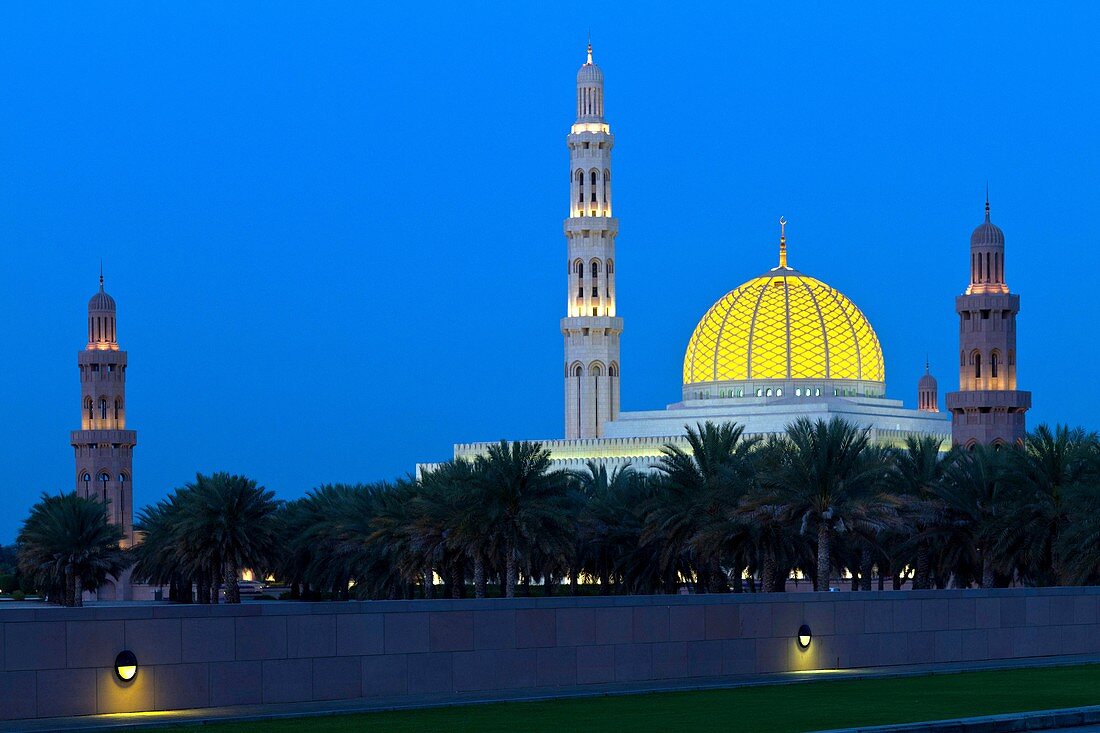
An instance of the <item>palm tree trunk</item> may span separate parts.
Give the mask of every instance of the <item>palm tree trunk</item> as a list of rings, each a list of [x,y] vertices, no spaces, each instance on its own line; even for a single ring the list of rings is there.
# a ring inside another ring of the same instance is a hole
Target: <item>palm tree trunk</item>
[[[452,563],[451,578],[451,584],[450,595],[452,599],[460,599],[464,596],[465,574],[463,565],[460,560],[456,560]]]
[[[71,593],[69,606],[76,607],[82,607],[82,589],[80,581],[74,573],[70,578]]]
[[[860,590],[865,591],[871,591],[872,587],[873,561],[873,557],[869,543],[865,540],[861,540],[862,546],[860,552]]]
[[[719,557],[716,555],[708,561],[708,593],[723,593],[727,591],[728,585],[724,571],[722,570]]]
[[[579,594],[578,573],[572,572],[570,576],[570,589],[571,595],[575,596]]]
[[[424,570],[422,583],[423,595],[425,599],[432,599],[434,595],[434,580],[432,567],[428,566]]]
[[[821,591],[828,591],[830,587],[831,553],[831,528],[828,523],[823,521],[819,526],[818,531],[817,564],[817,576],[814,590]]]
[[[216,576],[212,576],[210,580],[210,585],[209,589],[210,597],[210,605],[218,605],[220,598],[220,585]]]
[[[237,580],[238,571],[234,563],[230,561],[225,564],[223,577],[225,588],[226,604],[240,604],[240,592]]]
[[[486,597],[486,582],[484,562],[482,557],[479,554],[474,561],[474,582],[475,598],[482,599]]]
[[[930,586],[930,553],[929,546],[927,541],[921,540],[917,546],[917,552],[915,573],[913,583],[913,590],[927,590]]]
[[[514,544],[510,541],[506,543],[505,551],[506,555],[505,582],[505,597],[510,598],[514,598],[517,578],[517,567]]]
[[[761,582],[764,592],[773,592],[776,590],[778,569],[776,560],[772,552],[766,551],[762,562],[761,573]]]
[[[981,582],[981,588],[986,589],[994,587],[995,581],[993,568],[991,563],[983,552],[981,558],[982,571]]]

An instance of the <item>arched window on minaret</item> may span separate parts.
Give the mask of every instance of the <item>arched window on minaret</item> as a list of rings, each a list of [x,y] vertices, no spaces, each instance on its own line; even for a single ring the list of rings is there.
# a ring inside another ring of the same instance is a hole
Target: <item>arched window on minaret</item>
[[[990,359],[990,377],[994,379],[998,378],[998,368],[1000,359],[997,351],[992,351]]]
[[[974,369],[974,375],[975,379],[980,379],[982,375],[981,374],[981,354],[976,352],[973,357]]]
[[[120,420],[122,407],[122,402],[121,398],[116,398],[114,405],[114,420],[116,421]]]
[[[611,177],[610,170],[605,169],[603,175],[603,199],[605,207],[609,207],[611,198],[610,185],[610,179]]]
[[[93,401],[91,397],[87,397],[84,404],[87,414],[88,420],[90,421],[94,420],[94,405]]]
[[[107,400],[104,398],[100,398],[100,417],[103,421],[107,419],[107,409],[108,411]]]
[[[597,203],[597,182],[598,176],[597,171],[594,169],[590,171],[590,203]]]
[[[577,199],[578,203],[583,204],[584,200],[584,174],[582,170],[578,169],[575,175],[577,187]]]

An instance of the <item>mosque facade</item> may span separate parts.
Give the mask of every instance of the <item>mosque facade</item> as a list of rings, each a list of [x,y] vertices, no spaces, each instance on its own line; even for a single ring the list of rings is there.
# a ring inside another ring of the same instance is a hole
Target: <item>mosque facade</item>
[[[851,299],[821,280],[795,269],[789,262],[784,219],[780,220],[777,264],[722,296],[701,318],[688,341],[683,366],[681,400],[661,409],[625,412],[620,410],[620,338],[625,324],[616,307],[615,246],[619,221],[612,215],[611,156],[614,139],[604,112],[604,78],[588,47],[587,60],[577,74],[577,116],[567,138],[570,161],[570,207],[564,226],[567,254],[566,315],[560,320],[564,344],[564,439],[542,440],[557,467],[580,468],[591,460],[612,467],[628,464],[644,469],[658,459],[667,443],[687,448],[685,427],[706,421],[739,423],[748,435],[780,434],[795,418],[843,418],[866,428],[872,442],[901,446],[909,436],[934,436],[944,445],[1017,444],[1023,439],[1030,393],[1016,390],[1015,320],[1020,296],[1010,293],[1004,281],[1004,235],[990,220],[987,196],[986,219],[971,236],[971,277],[967,291],[955,301],[960,320],[960,389],[947,395],[947,412],[940,412],[937,382],[927,366],[917,385],[917,409],[887,397],[885,367],[880,342],[869,321]],[[486,451],[488,442],[455,444],[454,458],[472,458]]]

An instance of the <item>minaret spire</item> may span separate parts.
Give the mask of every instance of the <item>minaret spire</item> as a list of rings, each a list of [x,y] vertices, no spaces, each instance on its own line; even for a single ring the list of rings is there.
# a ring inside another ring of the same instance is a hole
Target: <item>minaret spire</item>
[[[781,216],[779,220],[781,228],[781,233],[779,249],[779,268],[783,269],[787,269],[787,255],[785,233],[785,227],[787,220]]]
[[[593,64],[591,34],[590,30],[588,34],[587,55],[587,64],[589,65]]]

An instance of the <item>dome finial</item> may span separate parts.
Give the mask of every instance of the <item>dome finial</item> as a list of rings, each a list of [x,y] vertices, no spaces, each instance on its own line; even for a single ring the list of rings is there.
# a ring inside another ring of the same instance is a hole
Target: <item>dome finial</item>
[[[930,374],[930,364],[928,355],[926,353],[926,374]]]
[[[100,269],[99,278],[100,292],[104,292],[104,283],[103,266],[103,262],[101,258],[100,263]]]
[[[990,212],[989,189],[989,185],[987,180],[986,185],[986,189],[985,212],[985,221],[988,222],[990,221]]]
[[[588,34],[587,55],[587,64],[590,65],[593,63],[592,52],[591,34],[590,29]]]
[[[781,228],[781,232],[779,254],[779,268],[787,268],[787,258],[785,234],[785,227],[787,220],[782,215],[779,220]]]

